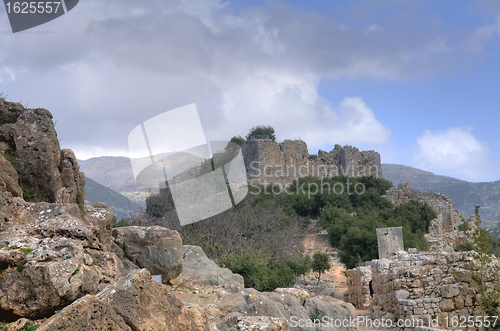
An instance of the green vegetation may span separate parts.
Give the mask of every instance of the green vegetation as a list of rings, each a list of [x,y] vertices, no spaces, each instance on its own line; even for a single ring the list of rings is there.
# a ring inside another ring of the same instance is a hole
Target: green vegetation
[[[0,154],[6,159],[13,165],[15,165],[17,162],[18,161],[16,156],[14,154],[6,153],[0,151]]]
[[[17,265],[17,271],[21,273],[24,271],[25,267],[26,266],[22,263],[21,263]]]
[[[19,248],[18,245],[13,245],[9,247],[9,250],[14,250]]]
[[[120,227],[131,226],[132,224],[132,219],[128,218],[125,218],[117,222],[116,216],[115,218],[114,216],[112,227],[115,228]]]
[[[78,274],[79,273],[81,269],[81,265],[79,265],[77,269],[72,273],[73,276]]]
[[[27,255],[33,251],[35,249],[28,247],[22,247],[20,250],[25,254],[23,255]]]
[[[257,125],[257,126],[252,127],[246,137],[246,140],[250,140],[251,135],[252,136],[256,139],[262,139],[262,137],[267,136],[269,140],[270,139],[274,141],[276,141],[275,130],[270,126],[261,125]]]
[[[92,259],[93,263],[91,264],[95,265],[99,264],[101,262],[101,258],[97,256],[92,256]]]
[[[38,327],[34,324],[31,322],[27,322],[22,328],[17,331],[33,331],[37,329]]]
[[[28,200],[36,197],[36,194],[29,189],[25,189],[24,191],[23,189],[23,199]]]
[[[321,323],[322,316],[318,315],[310,315],[310,320],[314,322],[312,323]]]
[[[349,269],[361,263],[378,257],[376,228],[398,226],[403,227],[405,246],[426,250],[429,246],[424,236],[436,214],[429,206],[413,201],[395,206],[382,196],[391,185],[389,181],[372,177],[359,177],[355,178],[338,176],[330,179],[322,179],[307,177],[294,182],[287,190],[287,194],[273,194],[273,186],[253,186],[245,199],[235,207],[220,214],[203,221],[181,227],[177,218],[168,188],[150,196],[147,200],[147,213],[162,222],[161,224],[179,231],[185,244],[199,245],[210,258],[244,277],[246,286],[253,287],[261,291],[268,291],[278,287],[291,286],[300,275],[304,275],[312,269],[313,265],[311,258],[303,255],[301,241],[307,233],[311,218],[318,218],[321,226],[328,231],[330,243],[339,250],[339,258]]]
[[[313,256],[312,265],[312,271],[317,272],[318,274],[318,285],[320,281],[321,274],[330,269],[331,267],[328,254],[320,252],[315,252]]]

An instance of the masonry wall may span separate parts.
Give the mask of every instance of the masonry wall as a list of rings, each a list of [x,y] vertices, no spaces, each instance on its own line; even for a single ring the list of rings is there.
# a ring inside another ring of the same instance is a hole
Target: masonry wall
[[[403,235],[402,227],[393,227],[389,228],[377,228],[376,231],[377,235],[378,245],[379,258],[389,258],[397,252],[401,250],[404,250]]]
[[[417,192],[412,189],[409,183],[403,183],[397,186],[399,187],[387,190],[386,195],[389,200],[395,204],[407,202],[414,199],[420,202],[428,204],[438,215],[437,219],[433,220],[428,232],[432,235],[450,232],[454,232],[458,230],[458,226],[461,222],[462,216],[459,211],[455,210],[453,201],[441,193],[432,194],[428,192]]]
[[[359,151],[356,147],[335,145],[334,149],[329,152],[319,150],[318,155],[309,155],[306,143],[301,140],[286,140],[281,143],[266,139],[255,139],[247,142],[241,147],[250,184],[265,184],[276,183],[284,186],[292,183],[296,178],[311,176],[322,178],[343,175],[352,177],[373,175],[379,178],[383,178],[380,154],[374,151]]]

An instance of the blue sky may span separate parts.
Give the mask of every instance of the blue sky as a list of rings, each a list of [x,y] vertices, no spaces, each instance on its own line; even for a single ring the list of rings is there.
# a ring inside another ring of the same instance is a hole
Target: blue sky
[[[335,143],[380,151],[383,162],[408,165],[470,181],[491,181],[500,179],[500,132],[497,128],[500,118],[500,1],[396,1],[392,0],[342,1],[235,1],[199,0],[181,1],[83,0],[71,12],[51,22],[24,32],[12,34],[4,11],[0,10],[0,90],[9,95],[8,100],[21,101],[31,107],[44,107],[53,112],[62,146],[72,148],[79,158],[106,155],[127,155],[127,136],[136,125],[160,113],[191,103],[196,103],[208,139],[226,139],[234,135],[245,135],[250,127],[257,124],[269,124],[275,127],[279,140],[300,136],[308,144],[310,153],[332,149]]]

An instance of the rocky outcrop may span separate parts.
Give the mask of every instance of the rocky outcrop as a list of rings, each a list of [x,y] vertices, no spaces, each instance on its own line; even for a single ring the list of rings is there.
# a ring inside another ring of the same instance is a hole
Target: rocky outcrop
[[[36,109],[27,109],[18,103],[7,102],[0,98],[0,151],[11,156],[13,165],[19,177],[19,185],[22,189],[24,198],[32,202],[69,203],[77,203],[83,210],[85,177],[80,171],[75,156],[71,150],[61,150],[52,119],[52,115],[48,110],[40,108]]]
[[[277,318],[265,316],[251,316],[247,317],[238,317],[237,322],[239,322],[228,331],[286,331],[290,330],[289,325],[287,320],[282,318]]]
[[[106,330],[115,331],[131,331],[132,329],[126,324],[121,316],[117,314],[111,306],[91,295],[86,295],[66,307],[41,326],[37,331],[50,331],[54,330],[65,331],[83,330],[88,331],[102,331]]]
[[[146,268],[152,275],[162,275],[162,283],[166,283],[171,279],[179,276],[182,271],[183,263],[183,257],[182,240],[178,232],[173,230],[157,226],[147,227],[132,226],[113,229],[112,234],[114,242],[123,252],[124,255],[133,263],[141,268]]]
[[[187,245],[183,245],[183,268],[181,276],[187,278],[195,284],[206,285],[220,286],[231,292],[237,292],[244,288],[244,280],[242,276],[237,274],[232,273],[229,269],[219,267],[214,261],[210,260],[199,246]]]
[[[114,254],[103,250],[103,246],[88,226],[82,221],[68,214],[64,214],[42,221],[37,221],[33,224],[12,227],[5,231],[0,233],[0,267],[3,271],[0,277],[0,310],[22,317],[34,318],[49,315],[55,310],[68,304],[87,293],[95,293],[107,285],[116,281],[120,276],[121,261]]]

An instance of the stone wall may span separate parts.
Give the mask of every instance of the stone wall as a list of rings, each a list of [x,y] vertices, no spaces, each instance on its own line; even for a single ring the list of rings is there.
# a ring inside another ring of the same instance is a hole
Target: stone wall
[[[458,230],[458,226],[461,222],[462,216],[460,212],[454,209],[454,202],[441,193],[432,194],[428,192],[418,192],[412,189],[409,183],[400,183],[397,188],[392,188],[386,191],[387,198],[394,204],[398,204],[414,200],[427,204],[437,213],[438,217],[432,223],[429,229],[429,233],[432,235],[450,232],[455,232]]]
[[[380,154],[372,150],[368,151],[359,151],[356,147],[335,145],[334,149],[329,152],[319,150],[317,155],[310,155],[305,142],[301,140],[286,140],[280,143],[267,139],[254,139],[246,142],[242,147],[243,154],[248,177],[251,184],[263,184],[276,183],[284,186],[291,183],[297,178],[311,176],[322,178],[343,175],[352,177],[373,175],[379,178],[383,178]]]
[[[379,258],[389,258],[400,250],[404,250],[403,236],[403,232],[402,227],[393,227],[389,228],[376,228],[378,242],[378,246]]]
[[[348,290],[346,291],[347,297],[344,299],[352,304],[357,308],[365,310],[371,308],[372,298],[370,294],[370,282],[372,279],[372,272],[371,267],[367,266],[361,266],[356,268],[345,271],[347,275],[346,282],[347,280]]]

